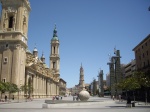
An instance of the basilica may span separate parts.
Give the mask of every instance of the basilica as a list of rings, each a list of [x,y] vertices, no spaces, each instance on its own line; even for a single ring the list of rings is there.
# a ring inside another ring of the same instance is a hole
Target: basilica
[[[36,47],[34,48],[33,53],[29,51],[27,43],[28,39],[28,26],[29,14],[31,9],[30,4],[28,0],[0,0],[2,7],[2,9],[0,21],[0,80],[4,82],[10,82],[15,84],[19,87],[18,88],[22,86],[23,85],[29,85],[29,84],[33,86],[32,97],[35,98],[41,98],[48,97],[56,95],[59,95],[59,86],[60,76],[59,69],[60,71],[59,64],[60,66],[59,47],[59,40],[57,34],[56,25],[53,32],[53,36],[50,42],[51,42],[50,60],[50,67],[48,67],[45,63],[45,58],[43,53],[41,57],[38,57],[38,51]],[[25,92],[20,92],[20,96],[24,96]],[[17,93],[15,93],[11,95],[13,95],[17,97]]]

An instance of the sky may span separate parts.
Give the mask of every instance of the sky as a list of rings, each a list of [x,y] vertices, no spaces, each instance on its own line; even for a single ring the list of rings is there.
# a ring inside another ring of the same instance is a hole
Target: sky
[[[28,43],[28,49],[32,52],[36,44],[38,51],[39,58],[42,54],[43,51],[46,59],[46,63],[49,67],[50,47],[50,42],[52,37],[55,24],[57,28],[57,34],[59,39],[60,45],[59,49],[60,51],[60,77],[64,79],[67,83],[67,87],[70,88],[78,84],[79,82],[79,77],[81,62],[84,69],[84,73],[85,83],[91,83],[93,80],[93,78],[97,79],[97,76],[100,69],[104,71],[104,80],[108,72],[109,74],[109,67],[106,63],[110,60],[108,54],[114,55],[114,46],[118,50],[120,50],[121,60],[121,64],[126,64],[135,58],[134,52],[132,50],[135,46],[145,38],[150,32],[150,11],[147,10],[150,5],[150,0],[30,0],[31,10],[29,18]]]

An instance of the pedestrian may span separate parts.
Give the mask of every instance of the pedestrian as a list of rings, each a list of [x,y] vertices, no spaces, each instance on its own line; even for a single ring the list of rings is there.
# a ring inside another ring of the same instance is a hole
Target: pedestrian
[[[129,96],[127,99],[127,104],[131,104],[131,100]]]
[[[7,95],[5,95],[5,103],[7,100]]]
[[[119,103],[121,100],[121,95],[119,95]]]
[[[14,100],[14,96],[13,94],[12,100]]]
[[[113,101],[114,99],[114,94],[113,96]]]

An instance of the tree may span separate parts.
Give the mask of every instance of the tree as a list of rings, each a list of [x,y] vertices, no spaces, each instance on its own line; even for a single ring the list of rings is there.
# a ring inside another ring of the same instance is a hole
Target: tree
[[[123,80],[115,85],[117,88],[120,88],[127,91],[127,90],[132,91],[133,91],[134,101],[135,99],[134,92],[135,90],[140,88],[143,87],[145,88],[146,103],[147,101],[147,95],[146,88],[147,88],[150,87],[150,77],[147,76],[149,75],[147,75],[142,72],[134,72],[131,77],[129,77]]]
[[[28,97],[29,99],[31,96],[32,91],[33,93],[33,86],[31,84],[27,85],[26,84],[22,86],[21,85],[20,90],[26,92],[24,93],[30,95]],[[27,99],[27,95],[26,96]]]
[[[2,94],[6,92],[9,92],[9,97],[10,99],[10,94],[13,93],[17,92],[18,90],[18,89],[17,85],[9,82],[0,82],[0,86],[1,96],[2,99]]]
[[[16,84],[8,82],[6,82],[7,88],[8,93],[9,91],[9,99],[11,94],[11,93],[15,93],[19,91],[19,89]]]
[[[6,85],[5,87],[5,83],[0,81],[0,85],[1,97],[2,99],[2,94],[6,92],[7,90]]]

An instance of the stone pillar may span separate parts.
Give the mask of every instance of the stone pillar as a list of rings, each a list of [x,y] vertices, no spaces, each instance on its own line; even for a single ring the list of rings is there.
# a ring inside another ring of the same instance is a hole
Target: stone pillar
[[[39,83],[39,78],[40,77],[36,76],[36,86],[37,84],[36,88],[37,86],[36,94],[36,98],[38,98],[39,90],[39,86],[38,81]]]
[[[50,94],[52,97],[52,83],[50,79]]]
[[[116,56],[118,56],[118,58],[116,60],[116,65],[114,66],[116,66],[115,70],[116,76],[116,83],[119,83],[122,79],[121,71],[120,58],[120,51],[118,49],[116,52]],[[122,90],[121,89],[117,89],[117,95],[121,94],[120,95],[122,94]]]
[[[100,95],[103,96],[104,96],[104,90],[103,85],[104,87],[103,82],[103,70],[100,70],[99,76],[100,78]]]
[[[115,76],[114,71],[114,67],[113,58],[111,56],[111,59],[109,63],[106,63],[109,65],[110,75],[110,85],[111,97],[114,96],[115,96],[115,87],[114,86],[115,82],[115,78],[114,74]]]
[[[34,74],[33,79],[33,97],[35,97],[36,91],[36,76]]]

